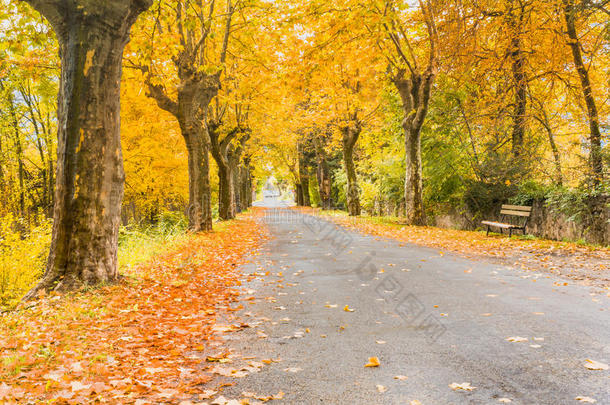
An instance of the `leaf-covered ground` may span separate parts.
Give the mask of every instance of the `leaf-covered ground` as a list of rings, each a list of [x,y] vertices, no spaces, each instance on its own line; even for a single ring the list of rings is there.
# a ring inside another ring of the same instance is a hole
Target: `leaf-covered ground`
[[[528,270],[541,271],[563,276],[575,281],[609,290],[610,286],[610,248],[541,239],[533,239],[516,237],[510,238],[504,235],[494,235],[486,236],[485,232],[467,231],[430,227],[406,226],[395,219],[367,217],[349,217],[345,213],[333,211],[325,212],[317,210],[305,209],[305,212],[321,215],[343,226],[376,236],[395,239],[404,242],[446,250],[468,257],[484,257],[508,265]]]
[[[240,275],[237,269],[258,246],[266,234],[256,222],[256,214],[247,214],[234,221],[220,225],[215,233],[195,235],[137,268],[120,283],[62,297],[55,295],[44,297],[33,306],[6,314],[0,318],[0,403],[59,403],[78,404],[94,402],[101,403],[175,403],[195,397],[206,398],[204,384],[212,378],[201,371],[206,365],[204,352],[217,345],[215,331],[217,314],[234,310],[229,305],[237,300]]]

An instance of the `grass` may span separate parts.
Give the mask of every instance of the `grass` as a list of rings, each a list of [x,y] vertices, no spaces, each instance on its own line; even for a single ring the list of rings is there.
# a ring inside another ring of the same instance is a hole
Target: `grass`
[[[51,221],[45,221],[24,236],[14,230],[15,219],[11,217],[0,218],[0,311],[13,308],[19,303],[22,296],[35,285],[43,273],[50,246],[51,236]],[[139,264],[149,261],[152,257],[168,250],[177,244],[186,241],[189,235],[186,231],[188,226],[187,221],[182,214],[166,213],[161,216],[156,224],[144,226],[131,225],[120,229],[118,254],[119,272],[124,275],[135,276],[135,270]]]

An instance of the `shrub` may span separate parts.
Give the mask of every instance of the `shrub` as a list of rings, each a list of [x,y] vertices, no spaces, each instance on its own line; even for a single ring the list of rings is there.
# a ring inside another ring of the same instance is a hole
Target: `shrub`
[[[0,218],[0,307],[9,307],[15,305],[20,299],[23,294],[28,291],[42,275],[50,245],[52,225],[50,221],[45,221],[40,225],[34,228],[28,233],[24,235],[14,229],[18,222],[11,216]]]

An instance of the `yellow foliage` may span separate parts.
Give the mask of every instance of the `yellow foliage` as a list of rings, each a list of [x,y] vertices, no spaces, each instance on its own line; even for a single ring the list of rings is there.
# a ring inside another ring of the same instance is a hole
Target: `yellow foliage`
[[[14,228],[16,222],[11,215],[0,218],[0,307],[15,305],[21,297],[38,279],[43,273],[51,238],[51,222],[47,221],[32,229],[26,237],[22,237]]]

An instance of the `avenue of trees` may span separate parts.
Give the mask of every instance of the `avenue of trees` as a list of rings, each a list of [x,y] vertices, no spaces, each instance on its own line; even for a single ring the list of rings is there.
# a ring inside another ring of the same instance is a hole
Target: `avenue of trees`
[[[466,0],[450,2],[434,0],[311,1],[219,0],[0,0],[0,215],[5,228],[25,239],[48,217],[53,223],[45,275],[27,297],[49,289],[65,290],[117,279],[117,242],[121,225],[155,222],[167,211],[183,211],[193,232],[212,231],[214,217],[227,221],[252,204],[252,193],[272,174],[294,194],[297,205],[347,209],[350,215],[368,214],[401,216],[408,224],[423,225],[443,206],[482,212],[510,199],[550,198],[584,202],[608,195],[608,155],[610,50],[610,2],[605,0]]]

